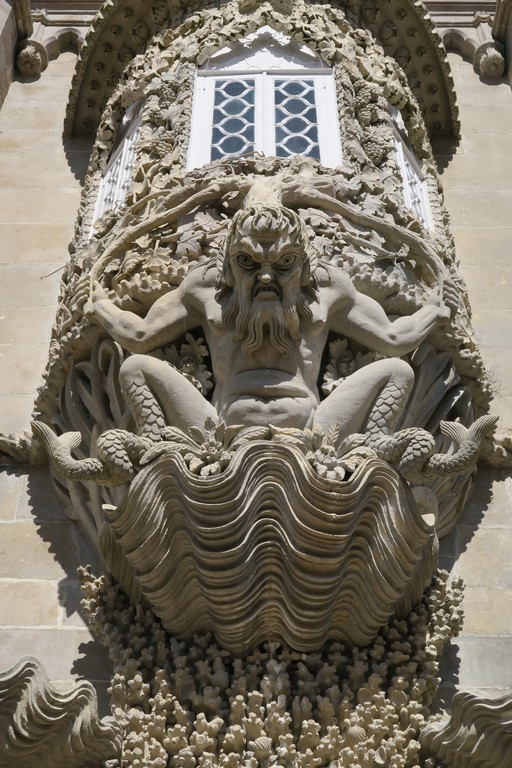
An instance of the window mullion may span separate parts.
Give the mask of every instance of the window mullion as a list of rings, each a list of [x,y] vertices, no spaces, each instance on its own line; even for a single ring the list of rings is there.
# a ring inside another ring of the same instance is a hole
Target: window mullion
[[[194,106],[192,117],[190,139],[188,167],[199,167],[210,162],[210,158],[212,135],[212,127],[214,103],[215,78],[201,78],[197,77],[195,85]]]
[[[341,142],[338,119],[338,112],[336,100],[336,90],[333,75],[329,76],[317,76],[313,78],[314,83],[317,114],[318,132],[321,162],[330,167],[336,167],[342,164]]]

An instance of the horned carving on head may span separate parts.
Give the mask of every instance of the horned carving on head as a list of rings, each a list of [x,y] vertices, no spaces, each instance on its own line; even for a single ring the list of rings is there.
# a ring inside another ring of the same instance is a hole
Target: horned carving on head
[[[297,253],[301,257],[303,265],[301,276],[301,287],[307,286],[317,267],[316,255],[312,250],[304,223],[296,212],[282,205],[281,198],[283,187],[279,177],[256,177],[240,208],[234,215],[227,234],[223,252],[219,255],[218,268],[228,286],[233,287],[233,275],[231,267],[231,260],[235,247],[242,242],[250,247],[252,239],[267,244],[279,241],[284,245],[285,241],[295,245]]]

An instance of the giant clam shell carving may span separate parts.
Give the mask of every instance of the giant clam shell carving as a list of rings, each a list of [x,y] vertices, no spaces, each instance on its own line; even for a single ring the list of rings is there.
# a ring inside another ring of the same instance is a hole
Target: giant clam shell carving
[[[238,449],[224,473],[204,478],[191,473],[182,458],[169,448],[135,477],[125,501],[116,509],[106,510],[106,518],[145,595],[169,632],[182,639],[198,631],[212,630],[221,645],[235,654],[243,654],[264,640],[276,640],[300,650],[314,650],[333,638],[360,645],[368,644],[397,607],[407,612],[419,598],[434,569],[435,536],[432,516],[422,516],[411,494],[394,470],[375,458],[366,459],[345,482],[318,477],[296,446],[256,440]]]

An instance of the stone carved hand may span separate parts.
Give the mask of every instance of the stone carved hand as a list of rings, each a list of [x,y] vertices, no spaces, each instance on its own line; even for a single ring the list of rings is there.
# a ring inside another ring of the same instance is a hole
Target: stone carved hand
[[[102,287],[98,281],[94,281],[87,300],[84,306],[83,311],[85,317],[90,318],[95,317],[101,324],[104,317],[101,305],[103,302],[103,309],[111,305],[111,302],[106,291]]]
[[[440,284],[432,293],[427,302],[428,305],[439,307],[439,320],[445,319],[448,320],[452,318],[458,309],[459,303],[459,290],[451,280],[447,279]]]

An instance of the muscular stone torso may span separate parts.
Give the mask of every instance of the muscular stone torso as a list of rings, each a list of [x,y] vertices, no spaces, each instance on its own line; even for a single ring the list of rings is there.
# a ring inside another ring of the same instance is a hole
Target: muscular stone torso
[[[269,423],[279,426],[291,426],[303,428],[312,424],[314,412],[319,402],[317,383],[321,359],[328,333],[325,323],[314,313],[313,320],[306,329],[301,327],[301,340],[293,343],[289,354],[284,355],[274,348],[267,337],[259,349],[249,356],[243,352],[241,342],[234,339],[235,330],[223,324],[222,311],[228,299],[212,299],[211,277],[202,280],[194,286],[194,293],[205,317],[203,329],[210,351],[215,384],[212,401],[221,418],[228,424],[254,424]]]

